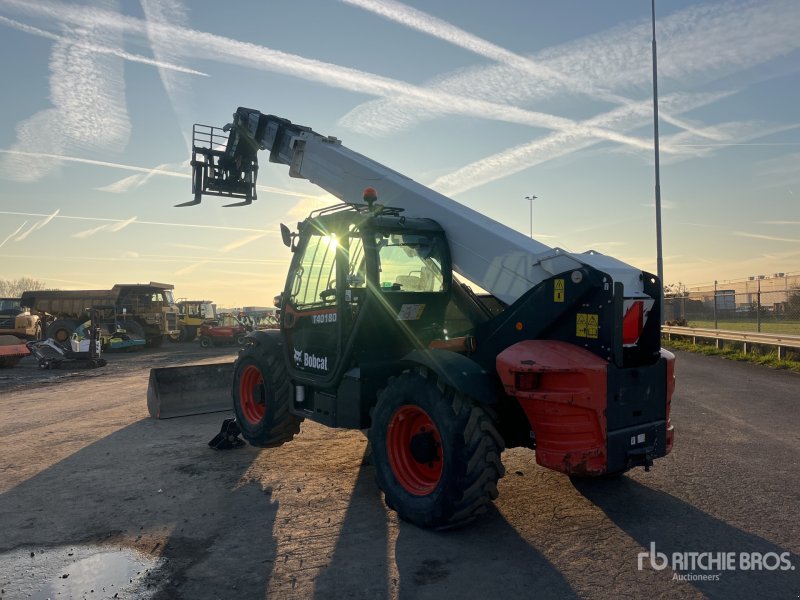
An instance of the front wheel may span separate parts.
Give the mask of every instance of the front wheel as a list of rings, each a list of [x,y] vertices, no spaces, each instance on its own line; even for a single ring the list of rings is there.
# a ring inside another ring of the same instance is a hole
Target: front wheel
[[[246,441],[254,446],[265,447],[277,446],[291,440],[299,431],[300,423],[304,420],[290,412],[292,397],[292,389],[279,347],[269,348],[251,346],[246,349],[235,363],[232,394],[236,421]]]
[[[205,335],[200,338],[200,339],[199,343],[202,348],[210,348],[214,345],[213,340],[210,336],[205,336]]]
[[[416,372],[406,372],[390,381],[379,397],[369,433],[378,485],[384,493],[387,506],[397,511],[400,517],[421,527],[441,529],[460,525],[477,517],[497,495],[497,481],[505,474],[500,458],[504,445],[490,410],[446,386],[439,387],[434,376],[428,377]]]

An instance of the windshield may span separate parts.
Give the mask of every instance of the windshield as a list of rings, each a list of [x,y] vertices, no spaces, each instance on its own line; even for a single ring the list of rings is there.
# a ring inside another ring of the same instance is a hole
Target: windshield
[[[21,312],[21,305],[19,299],[0,299],[0,311],[5,312],[13,311],[17,312]]]

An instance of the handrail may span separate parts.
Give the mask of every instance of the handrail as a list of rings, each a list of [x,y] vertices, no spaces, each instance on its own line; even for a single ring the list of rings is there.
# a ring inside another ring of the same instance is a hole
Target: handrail
[[[773,334],[758,332],[723,330],[717,329],[662,325],[661,330],[668,340],[674,335],[682,337],[692,337],[692,343],[696,343],[696,338],[716,340],[717,348],[722,347],[722,341],[734,341],[743,343],[743,351],[747,355],[749,345],[764,345],[777,347],[779,360],[785,358],[785,348],[791,348],[800,349],[800,336],[787,334]]]

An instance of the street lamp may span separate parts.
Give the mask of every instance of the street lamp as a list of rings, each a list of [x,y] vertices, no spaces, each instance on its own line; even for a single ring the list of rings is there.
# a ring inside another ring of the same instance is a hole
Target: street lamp
[[[533,201],[538,197],[534,195],[530,195],[532,196],[527,196],[524,198],[530,202],[530,235],[531,239],[533,238],[532,231],[533,233],[532,226],[533,220],[532,215],[532,211]]]

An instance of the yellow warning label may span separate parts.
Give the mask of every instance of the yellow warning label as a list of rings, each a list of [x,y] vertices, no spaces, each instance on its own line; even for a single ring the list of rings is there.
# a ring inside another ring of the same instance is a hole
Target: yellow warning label
[[[565,302],[565,279],[555,279],[554,282],[554,302]]]
[[[599,337],[599,315],[593,314],[578,313],[576,321],[576,336],[580,337],[596,339]]]

